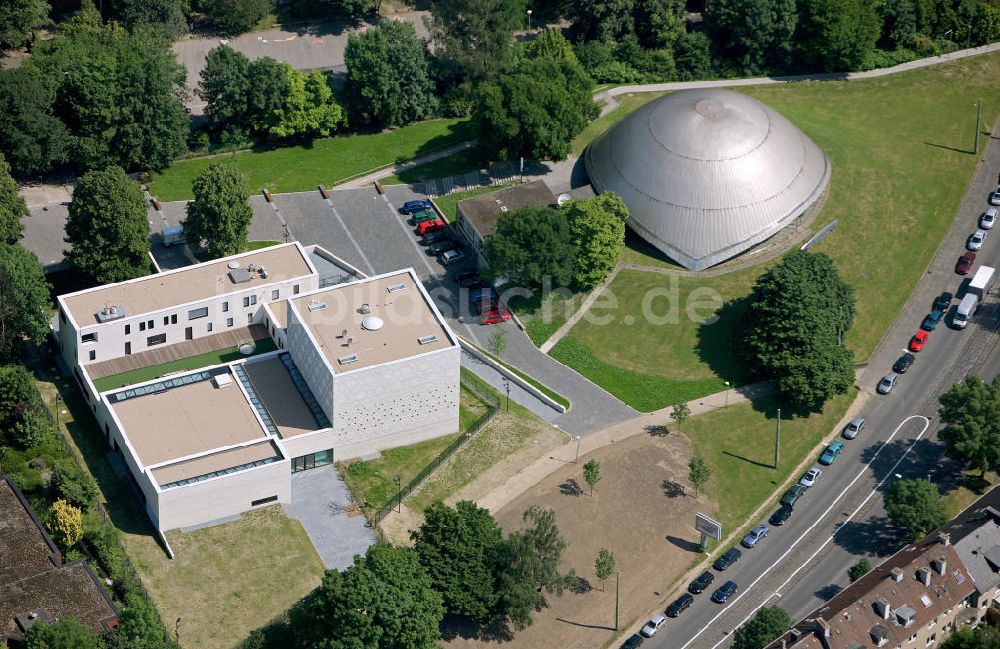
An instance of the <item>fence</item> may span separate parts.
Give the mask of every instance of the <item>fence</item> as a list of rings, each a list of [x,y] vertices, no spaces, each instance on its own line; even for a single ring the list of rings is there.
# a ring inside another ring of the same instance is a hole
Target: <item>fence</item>
[[[489,385],[474,375],[463,373],[461,381],[463,386],[474,394],[486,404],[489,409],[481,417],[412,479],[409,483],[401,487],[397,495],[391,498],[388,503],[373,514],[368,520],[368,525],[375,530],[387,514],[395,509],[425,481],[446,461],[457,451],[467,443],[494,418],[499,411],[500,407],[499,397],[492,393],[492,389],[486,389]]]

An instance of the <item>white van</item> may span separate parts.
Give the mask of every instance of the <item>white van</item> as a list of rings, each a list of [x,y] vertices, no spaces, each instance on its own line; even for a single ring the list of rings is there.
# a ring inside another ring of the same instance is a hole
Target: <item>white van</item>
[[[953,326],[958,329],[964,329],[967,325],[969,320],[976,309],[978,304],[978,296],[970,293],[965,295],[958,307],[952,321]]]

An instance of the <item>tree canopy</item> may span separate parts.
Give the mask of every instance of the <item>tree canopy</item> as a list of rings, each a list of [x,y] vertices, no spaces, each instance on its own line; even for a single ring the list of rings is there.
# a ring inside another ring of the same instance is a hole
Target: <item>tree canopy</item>
[[[199,8],[218,30],[230,34],[237,34],[249,31],[259,22],[266,17],[273,7],[273,0],[198,0],[197,4]]]
[[[792,620],[783,608],[776,606],[769,606],[758,609],[752,618],[737,629],[734,634],[733,649],[762,649],[779,637],[792,626]]]
[[[14,359],[18,348],[26,338],[40,345],[48,335],[48,324],[50,315],[49,290],[41,264],[35,254],[20,246],[0,242],[0,294],[3,298],[0,302],[0,362],[8,362]]]
[[[430,71],[430,55],[425,42],[418,37],[412,23],[394,20],[380,21],[378,27],[349,35],[344,57],[347,70],[346,90],[353,123],[398,126],[427,118],[436,110],[435,84]]]
[[[940,438],[946,443],[949,453],[956,458],[968,461],[970,467],[979,471],[983,474],[1000,466],[1000,381],[997,377],[988,385],[979,376],[969,375],[964,381],[953,386],[939,397],[940,405],[939,416],[946,425],[939,433]]]
[[[853,357],[842,341],[853,321],[855,313],[853,289],[841,280],[832,260],[825,254],[794,251],[757,279],[744,319],[740,345],[752,369],[761,377],[777,379],[779,392],[794,406],[804,410],[818,407],[835,394],[844,394],[854,381]]]
[[[23,226],[20,220],[31,215],[22,196],[18,193],[19,187],[10,175],[10,166],[0,153],[0,243],[16,244],[22,236]]]
[[[548,279],[553,287],[569,286],[572,280],[576,253],[567,219],[560,213],[550,208],[529,206],[513,212],[507,212],[498,221],[495,234],[487,236],[483,252],[489,264],[489,271],[496,276],[503,276],[520,285],[528,287],[540,287]]]
[[[77,622],[71,617],[65,617],[51,623],[42,621],[35,624],[25,633],[24,642],[25,649],[98,649],[99,645],[97,640],[89,630]]]
[[[262,118],[265,131],[270,135],[277,138],[327,136],[346,122],[344,110],[334,98],[332,89],[325,74],[316,70],[305,75],[284,62],[280,64],[284,70],[288,85],[288,93],[283,99],[281,106]]]
[[[36,176],[46,173],[56,165],[67,160],[70,136],[69,131],[60,119],[53,114],[55,89],[44,81],[41,74],[29,65],[18,68],[0,70],[0,149],[16,176]]]
[[[188,0],[117,0],[113,2],[107,2],[108,8],[108,13],[130,29],[148,29],[156,32],[171,41],[188,30],[185,14],[187,10]]]
[[[0,4],[0,49],[7,49],[23,47],[34,40],[34,31],[47,23],[50,6],[46,0],[6,0]]]
[[[906,530],[912,540],[919,538],[943,525],[947,520],[943,501],[935,485],[924,479],[904,479],[891,482],[885,496],[885,509],[891,521]]]
[[[431,18],[429,26],[432,38],[438,45],[438,56],[451,66],[455,75],[477,82],[496,79],[510,64],[512,56],[513,33],[526,17],[521,0],[437,0],[430,4]]]
[[[253,214],[248,198],[249,192],[245,175],[232,165],[217,162],[208,166],[194,181],[192,186],[194,198],[186,207],[187,216],[183,223],[187,240],[196,244],[203,242],[209,255],[214,258],[240,253],[247,242],[247,234]]]
[[[798,0],[800,15],[797,37],[802,62],[817,71],[846,71],[859,69],[873,50],[882,30],[881,22],[874,3],[869,0]]]
[[[128,178],[120,167],[112,167],[105,170],[88,172],[78,179],[68,210],[65,241],[72,246],[66,253],[66,259],[99,283],[118,282],[149,274],[149,222],[147,216],[147,204],[139,185]]]
[[[201,73],[198,94],[206,103],[205,113],[208,119],[209,127],[216,132],[228,131],[229,133],[247,129],[249,122],[249,101],[252,90],[250,80],[250,62],[246,56],[227,45],[221,45],[208,52],[204,68]]]
[[[533,506],[524,512],[522,520],[527,526],[509,535],[500,562],[499,588],[501,609],[508,615],[515,628],[522,629],[532,623],[532,613],[541,602],[543,589],[560,595],[567,578],[559,572],[559,566],[566,543],[556,525],[554,511]]]
[[[942,643],[940,649],[1000,649],[1000,632],[994,627],[988,624],[981,624],[974,628],[962,628],[946,638]]]
[[[741,71],[748,73],[756,73],[772,68],[783,68],[787,63],[792,51],[793,39],[798,18],[795,0],[714,0],[705,7],[704,19],[716,45],[724,54],[736,62]]]
[[[619,256],[624,249],[625,231],[625,224],[630,215],[628,209],[619,196],[612,193],[604,193],[594,198],[572,201],[562,209],[569,223],[571,238],[576,250],[574,269],[574,286],[584,290],[592,288],[603,282],[616,265]]]

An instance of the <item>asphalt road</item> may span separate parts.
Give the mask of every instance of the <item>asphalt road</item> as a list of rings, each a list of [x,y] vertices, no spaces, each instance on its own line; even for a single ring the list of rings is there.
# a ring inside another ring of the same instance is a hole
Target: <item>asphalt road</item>
[[[944,456],[944,447],[937,439],[937,396],[973,371],[990,378],[1000,372],[1000,313],[996,287],[968,328],[962,332],[940,325],[912,366],[888,396],[875,395],[874,387],[905,348],[937,294],[945,290],[961,295],[966,281],[954,274],[954,265],[986,204],[987,194],[996,186],[1000,164],[1000,143],[991,139],[983,156],[983,161],[957,212],[955,221],[924,277],[858,382],[867,401],[859,414],[867,418],[866,430],[854,441],[845,441],[845,450],[832,466],[824,468],[823,478],[801,498],[788,522],[772,532],[728,571],[716,573],[716,581],[678,620],[671,620],[645,647],[677,649],[705,649],[730,646],[732,632],[762,605],[780,605],[797,620],[831,598],[849,583],[846,570],[863,554],[874,566],[906,543],[901,531],[890,525],[883,508],[882,491],[897,474],[905,478],[931,477],[944,491],[956,481],[959,466]],[[1000,230],[988,237],[976,265],[1000,266]],[[723,606],[710,602],[711,590],[730,578],[741,587],[738,597]],[[659,603],[660,610],[681,593],[680,588]]]

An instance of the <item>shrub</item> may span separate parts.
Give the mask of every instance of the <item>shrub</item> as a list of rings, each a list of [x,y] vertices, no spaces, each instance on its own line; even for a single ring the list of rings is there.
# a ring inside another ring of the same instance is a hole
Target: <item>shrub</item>
[[[60,495],[58,496],[73,505],[85,510],[89,509],[98,495],[97,485],[89,475],[79,470],[62,466],[56,466],[50,478],[50,486]]]
[[[28,411],[22,416],[21,420],[14,424],[9,432],[9,436],[14,445],[24,449],[41,446],[53,436],[53,427],[45,416],[36,411]]]
[[[202,0],[198,4],[200,10],[206,14],[217,28],[224,32],[234,34],[245,32],[251,29],[271,11],[273,4],[271,0]]]
[[[83,514],[81,510],[60,499],[53,503],[45,519],[46,524],[54,541],[62,550],[66,551],[77,543],[83,536]]]

